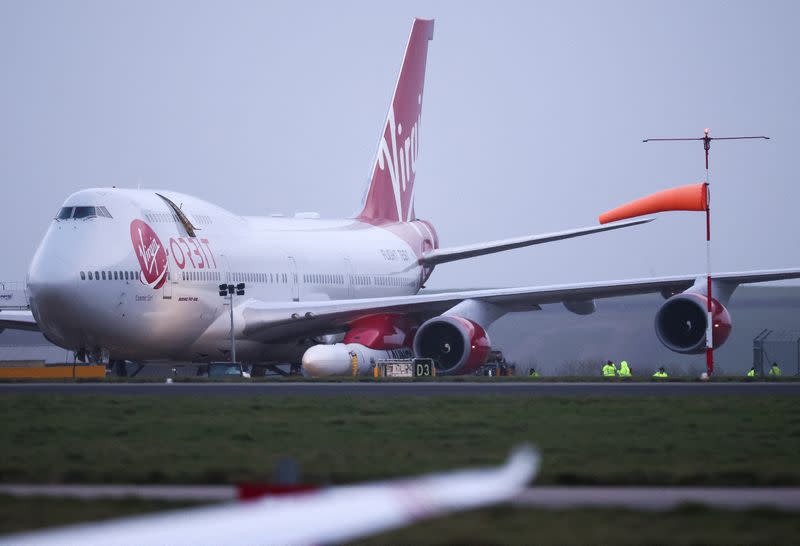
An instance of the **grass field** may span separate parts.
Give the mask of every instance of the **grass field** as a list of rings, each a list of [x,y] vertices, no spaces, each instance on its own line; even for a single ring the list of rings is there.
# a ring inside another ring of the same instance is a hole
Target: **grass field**
[[[763,545],[796,544],[800,534],[800,519],[795,514],[760,510],[742,512],[714,510],[693,506],[687,506],[664,513],[652,513],[605,509],[579,510],[539,510],[504,507],[491,508],[432,520],[380,535],[367,538],[357,544],[539,544],[558,545],[587,544],[612,544],[617,545],[650,544],[691,545],[704,544],[727,545],[736,544]]]
[[[10,496],[0,495],[0,534],[5,534],[47,527],[65,525],[81,522],[101,520],[185,507],[192,504],[183,503],[130,499],[95,500],[63,499],[40,497],[17,498]]]
[[[495,464],[505,459],[511,447],[525,441],[538,445],[544,458],[539,484],[633,484],[800,485],[800,403],[792,396],[542,397],[520,395],[463,397],[308,397],[274,396],[230,397],[63,396],[7,395],[0,398],[4,423],[1,432],[0,482],[230,483],[241,480],[269,480],[273,464],[282,457],[293,457],[303,469],[303,481],[316,484],[341,483],[409,475],[455,467]],[[800,536],[800,517],[770,510],[738,512],[686,507],[661,514],[620,510],[550,510],[514,508],[506,506],[441,518],[368,539],[368,543],[488,544],[492,543],[605,544],[790,544]],[[0,496],[0,533],[179,507],[170,503],[130,500],[82,501],[40,498],[21,499]]]
[[[478,397],[304,397],[276,396],[231,397],[63,396],[9,395],[0,398],[4,423],[0,431],[0,482],[230,483],[241,480],[269,480],[274,462],[288,456],[299,462],[304,481],[317,484],[342,483],[406,475],[463,466],[494,464],[504,460],[512,446],[525,442],[538,445],[544,456],[540,484],[629,484],[800,485],[800,406],[796,397],[743,396],[585,397],[482,396]]]

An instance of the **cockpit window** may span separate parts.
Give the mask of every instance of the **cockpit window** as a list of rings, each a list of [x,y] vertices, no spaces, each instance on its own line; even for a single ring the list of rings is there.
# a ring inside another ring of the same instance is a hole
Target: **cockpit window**
[[[71,218],[74,207],[62,207],[59,212],[56,218],[60,220],[63,220]]]
[[[73,219],[84,219],[96,217],[97,215],[96,207],[92,206],[76,206],[73,216]]]
[[[100,217],[113,218],[105,206],[77,206],[75,207],[62,207],[56,217],[57,220],[80,219],[87,219]]]

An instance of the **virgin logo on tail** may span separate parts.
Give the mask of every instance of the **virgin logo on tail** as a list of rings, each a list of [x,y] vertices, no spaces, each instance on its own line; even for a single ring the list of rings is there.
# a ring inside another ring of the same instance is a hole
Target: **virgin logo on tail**
[[[413,24],[386,121],[378,142],[376,158],[372,169],[370,183],[358,219],[377,225],[398,222],[407,222],[414,219],[414,184],[419,154],[421,113],[428,43],[433,37],[433,20],[416,19]]]
[[[140,279],[142,283],[155,289],[160,288],[166,280],[167,274],[167,257],[165,249],[157,235],[148,224],[138,219],[132,221],[130,225],[130,234],[135,253],[139,262],[141,270]]]
[[[403,140],[398,153],[397,141],[403,137],[403,124],[396,125],[393,107],[388,114],[387,129],[392,144],[388,144],[385,133],[381,140],[377,160],[377,167],[381,170],[387,169],[391,180],[398,221],[410,221],[413,208],[413,185],[419,149],[419,129],[421,122],[421,110],[410,131],[406,131],[407,136]],[[421,105],[421,95],[418,95],[417,102]]]

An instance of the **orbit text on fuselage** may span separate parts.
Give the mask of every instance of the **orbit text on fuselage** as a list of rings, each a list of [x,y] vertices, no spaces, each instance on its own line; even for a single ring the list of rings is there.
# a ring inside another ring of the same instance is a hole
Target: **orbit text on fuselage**
[[[181,269],[188,267],[195,269],[217,269],[217,264],[209,240],[205,238],[199,239],[196,238],[172,237],[169,239],[170,253],[176,266]]]

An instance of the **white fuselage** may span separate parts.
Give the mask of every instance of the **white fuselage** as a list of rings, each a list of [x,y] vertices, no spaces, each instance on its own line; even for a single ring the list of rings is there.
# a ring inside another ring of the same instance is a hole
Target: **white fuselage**
[[[74,217],[53,220],[32,261],[27,280],[32,311],[44,334],[57,345],[94,356],[108,354],[112,359],[213,361],[228,356],[230,325],[228,301],[218,294],[220,283],[245,283],[245,295],[235,297],[234,308],[252,298],[264,302],[318,301],[416,294],[427,273],[418,264],[419,255],[434,244],[435,237],[427,223],[418,221],[379,227],[353,220],[330,220],[239,216],[200,199],[172,192],[159,192],[177,205],[197,230],[191,238],[170,205],[154,191],[109,188],[84,190],[71,195],[62,206],[63,215]],[[296,340],[279,344],[266,344],[244,339],[237,343],[237,358],[254,361],[297,360],[307,346]],[[95,207],[96,215],[80,218],[74,207]],[[235,329],[239,334],[244,326],[240,320]],[[161,273],[161,280],[149,278]]]

